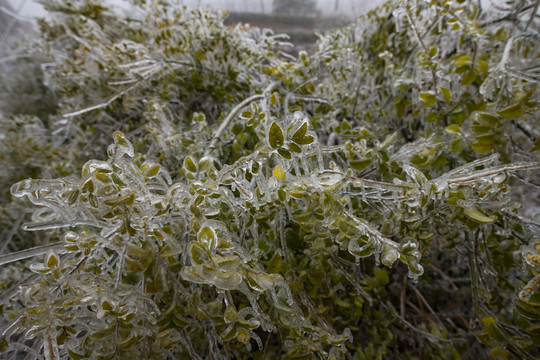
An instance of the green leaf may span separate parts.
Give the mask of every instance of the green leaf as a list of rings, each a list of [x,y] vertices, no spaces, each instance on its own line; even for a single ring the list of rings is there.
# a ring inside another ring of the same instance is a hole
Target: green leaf
[[[395,262],[398,259],[399,255],[398,251],[394,248],[390,246],[386,245],[384,245],[381,254],[381,263],[386,266],[391,267]]]
[[[123,147],[126,147],[130,145],[130,143],[126,138],[124,134],[118,131],[115,131],[113,134],[113,138],[116,144],[117,144]]]
[[[245,274],[244,279],[249,280],[248,283],[253,289],[259,291],[259,292],[270,289],[278,282],[282,280],[281,275],[275,274],[267,274],[263,272],[259,272],[255,270],[251,270]]]
[[[355,170],[362,170],[366,168],[372,163],[372,159],[363,159],[361,160],[353,160],[349,161],[350,166]]]
[[[46,266],[50,268],[57,267],[59,264],[59,260],[58,256],[54,250],[49,250],[46,255]]]
[[[540,319],[540,307],[518,299],[514,299],[514,303],[516,306],[516,308],[521,315],[527,319],[534,321],[539,321]]]
[[[481,153],[488,153],[492,151],[493,149],[493,144],[490,142],[474,142],[476,143],[472,143],[471,146],[476,152]]]
[[[307,211],[297,210],[292,214],[292,218],[295,222],[302,223],[306,223],[312,219],[313,215],[314,214],[310,211]]]
[[[238,327],[239,329],[238,323],[234,323],[228,327],[221,335],[221,339],[224,341],[228,341],[231,340],[236,337],[236,335],[238,332]]]
[[[239,341],[244,344],[246,344],[250,341],[251,337],[249,332],[245,329],[241,327],[238,328],[237,337],[238,341]]]
[[[426,118],[426,122],[431,123],[437,121],[439,118],[439,114],[436,112],[430,112],[427,116]]]
[[[307,126],[307,122],[304,122],[299,128],[293,135],[292,137],[292,141],[293,141],[300,144],[302,140],[307,132],[308,128]]]
[[[199,60],[206,60],[207,58],[205,54],[199,49],[198,48],[195,52],[196,55]]]
[[[425,91],[426,92],[421,92],[419,96],[422,101],[428,105],[432,105],[436,103],[438,99],[437,98],[433,93]]]
[[[268,136],[269,138],[269,143],[272,148],[276,149],[280,147],[284,144],[284,137],[283,132],[279,125],[274,121],[271,125],[270,128]]]
[[[473,70],[471,70],[466,73],[465,74],[462,80],[461,85],[465,86],[468,85],[472,84],[476,79],[477,75]]]
[[[519,102],[498,112],[499,115],[505,118],[510,119],[516,118],[524,114],[526,112],[525,111]]]
[[[300,147],[296,144],[292,142],[288,144],[289,150],[296,153],[301,153],[302,151]]]
[[[481,319],[482,322],[488,333],[491,337],[497,341],[501,342],[505,341],[505,337],[500,330],[495,319],[494,318],[490,316],[491,317],[485,317]]]
[[[127,349],[137,344],[139,340],[139,338],[138,336],[130,335],[127,339],[122,341],[118,343],[118,346],[122,349]]]
[[[184,160],[184,168],[191,172],[197,172],[197,167],[191,156],[187,156]]]
[[[480,72],[484,78],[488,75],[489,71],[489,66],[487,62],[485,61],[478,61],[477,63],[476,70]]]
[[[491,127],[497,126],[499,123],[499,119],[500,119],[497,115],[486,112],[476,112],[473,118],[475,122],[478,122],[486,126]]]
[[[334,303],[339,306],[346,309],[352,307],[352,304],[350,302],[342,300],[341,298],[337,297],[334,299]]]
[[[209,249],[213,249],[216,245],[217,244],[216,235],[214,229],[208,226],[203,226],[200,230],[197,235],[198,239],[201,244],[206,244]]]
[[[267,273],[271,274],[274,273],[279,273],[280,270],[282,266],[282,261],[281,256],[277,253],[276,252],[269,262],[267,266]]]
[[[106,327],[98,330],[92,333],[90,336],[94,338],[101,339],[106,337],[109,336],[114,333],[117,327],[116,328],[116,323],[112,323]]]
[[[496,215],[488,216],[485,215],[476,208],[475,207],[472,207],[464,209],[464,214],[469,218],[477,222],[485,224],[486,223],[491,223],[497,220],[498,218]]]
[[[146,171],[146,176],[148,177],[152,177],[158,174],[160,169],[160,166],[158,165],[156,165],[148,169],[147,173]]]
[[[310,135],[306,135],[298,142],[296,142],[300,145],[308,145],[314,142],[314,137]]]
[[[292,157],[291,152],[284,148],[279,148],[277,151],[279,155],[286,159],[290,160]]]
[[[460,127],[456,124],[453,124],[445,128],[445,132],[451,135],[455,136],[462,135],[462,132]]]
[[[491,132],[489,133],[482,134],[476,137],[476,139],[478,142],[482,142],[491,143],[496,140],[497,134]]]
[[[447,104],[449,104],[451,100],[451,95],[450,91],[446,88],[444,87],[440,87],[439,89],[441,92],[443,96],[443,98]]]
[[[457,66],[461,66],[471,64],[472,61],[470,57],[466,55],[465,55],[456,59],[454,62]]]
[[[491,131],[491,127],[482,125],[471,125],[471,128],[472,132],[479,135],[487,133],[490,131]]]
[[[212,260],[210,255],[208,251],[200,244],[192,241],[188,246],[188,249],[192,264],[195,265],[200,265],[212,263]]]
[[[234,308],[233,306],[228,306],[225,311],[224,315],[224,319],[226,323],[231,323],[236,322],[240,320],[242,320],[242,318]]]
[[[84,356],[86,355],[76,352],[68,347],[67,348],[68,354],[70,358],[71,359],[76,360],[80,360],[86,357]]]
[[[110,206],[125,205],[129,205],[129,206],[133,205],[133,204],[135,200],[135,195],[134,193],[130,193],[116,198],[115,198],[103,201],[104,204]]]
[[[342,131],[347,131],[352,129],[352,127],[348,121],[347,120],[343,120],[341,124],[341,126],[340,126]]]
[[[175,312],[171,318],[171,319],[174,324],[175,325],[180,328],[183,328],[189,325],[190,324],[188,320],[183,316],[179,314],[176,313]]]

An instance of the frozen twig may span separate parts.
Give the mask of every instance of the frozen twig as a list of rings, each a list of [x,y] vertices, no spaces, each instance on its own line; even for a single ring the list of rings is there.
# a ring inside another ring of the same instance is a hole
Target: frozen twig
[[[527,163],[521,164],[508,165],[500,167],[492,168],[485,169],[474,173],[468,176],[464,176],[457,178],[449,179],[447,184],[467,184],[475,182],[480,179],[500,174],[514,171],[531,169],[540,168],[540,163]]]
[[[266,97],[268,92],[269,94],[272,88],[277,84],[273,82],[265,91],[263,94],[257,94],[245,99],[242,102],[232,109],[225,119],[224,119],[215,133],[211,141],[204,154],[204,156],[210,156],[216,148],[217,144],[220,140],[225,131],[232,121],[237,114],[246,106],[254,102],[262,99]]]
[[[266,96],[263,94],[258,94],[250,97],[246,99],[236,106],[228,115],[223,121],[218,129],[214,135],[211,141],[204,154],[204,156],[210,156],[216,148],[218,142],[228,126],[234,118],[240,111],[242,109],[246,106],[255,101],[263,99]]]
[[[3,265],[17,261],[45,254],[49,250],[54,249],[61,253],[63,252],[64,248],[64,243],[53,243],[50,244],[39,246],[3,255],[0,255],[0,265]]]
[[[101,109],[106,107],[110,105],[114,101],[120,97],[134,88],[145,79],[140,79],[139,81],[119,92],[111,96],[104,101],[94,105],[81,109],[63,114],[63,117],[67,118],[72,117],[78,116],[91,111]]]

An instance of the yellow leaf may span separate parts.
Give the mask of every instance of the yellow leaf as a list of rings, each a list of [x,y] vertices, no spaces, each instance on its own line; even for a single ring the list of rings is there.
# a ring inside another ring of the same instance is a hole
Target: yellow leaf
[[[286,176],[286,174],[282,166],[280,165],[279,165],[275,167],[273,171],[273,175],[278,179],[280,180],[284,180]]]

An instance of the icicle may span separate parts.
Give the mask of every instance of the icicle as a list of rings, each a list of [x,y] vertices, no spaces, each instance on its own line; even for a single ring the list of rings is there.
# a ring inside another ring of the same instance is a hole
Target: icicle
[[[286,297],[288,305],[293,306],[295,302],[294,301],[293,295],[286,281],[283,281],[283,285],[281,288],[283,291]]]
[[[361,181],[361,191],[362,201],[365,202],[366,202],[366,193],[367,191],[365,186],[365,182]]]

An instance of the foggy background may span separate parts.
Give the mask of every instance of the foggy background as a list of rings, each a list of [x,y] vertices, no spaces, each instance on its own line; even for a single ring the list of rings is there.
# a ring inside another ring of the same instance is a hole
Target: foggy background
[[[283,24],[283,18],[278,19],[273,15],[274,5],[274,0],[167,0],[174,5],[216,10],[221,9],[228,10],[231,14],[225,22],[229,24],[240,23],[248,23],[254,26],[269,28],[285,33],[290,36],[292,42],[306,44],[315,42],[315,31],[325,31],[332,28],[342,27],[355,20],[361,15],[384,3],[387,0],[315,0],[316,8],[307,18],[291,11],[287,12],[289,19]],[[0,56],[5,55],[8,49],[14,40],[22,36],[28,35],[37,30],[35,19],[39,17],[48,16],[43,7],[37,0],[0,0]],[[138,9],[134,8],[128,0],[103,0],[110,5],[113,12],[132,17],[144,14]],[[506,0],[479,0],[485,12],[493,8],[493,4],[502,4]],[[0,58],[0,63],[4,60]]]
[[[273,4],[273,0],[169,0],[173,4],[185,5],[189,7],[196,7],[200,6],[204,8],[219,9],[223,9],[235,12],[255,12],[268,13],[272,12]],[[378,5],[384,2],[384,0],[317,0],[317,8],[322,16],[326,15],[333,16],[339,15],[353,18],[372,9]],[[7,0],[11,7],[20,17],[29,18],[46,15],[44,9],[36,0]],[[125,0],[108,0],[107,2],[124,9],[128,10],[130,6],[129,2]]]
[[[315,0],[316,6],[314,12],[309,10],[309,14],[300,14],[290,9],[283,11],[289,18],[276,17],[274,11],[274,0],[168,0],[170,4],[174,5],[216,10],[221,9],[229,11],[230,15],[225,24],[248,23],[255,26],[273,29],[281,33],[286,33],[295,45],[301,45],[297,50],[301,49],[306,50],[316,42],[315,31],[323,31],[344,26],[353,21],[362,14],[385,2],[387,0]],[[10,59],[4,55],[11,53],[9,49],[16,39],[30,35],[37,31],[36,18],[49,16],[38,0],[0,0],[0,63]],[[110,7],[113,12],[131,17],[144,16],[144,14],[127,0],[104,0]]]

